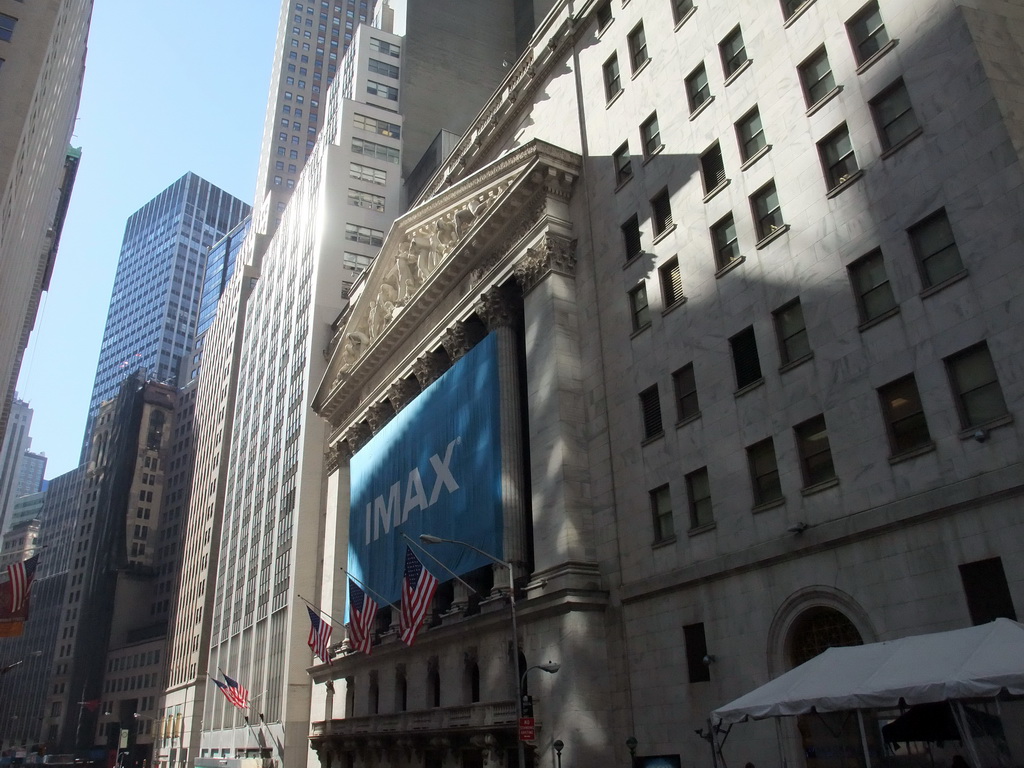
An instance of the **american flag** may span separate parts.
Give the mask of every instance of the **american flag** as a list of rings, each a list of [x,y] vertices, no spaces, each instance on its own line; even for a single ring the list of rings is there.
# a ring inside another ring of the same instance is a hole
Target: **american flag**
[[[238,709],[247,710],[249,706],[249,693],[247,689],[239,684],[239,683],[222,672],[224,678],[223,682],[215,678],[211,678],[229,702]]]
[[[332,627],[329,621],[325,621],[319,614],[307,606],[311,626],[308,639],[308,644],[314,654],[327,663],[331,664],[329,649],[329,645],[332,632]]]
[[[9,565],[7,569],[11,592],[11,609],[13,613],[19,611],[27,600],[38,562],[38,554],[25,561]]]
[[[429,609],[439,581],[426,570],[408,545],[406,549],[405,570],[402,585],[402,593],[400,617],[400,638],[411,647]]]
[[[369,597],[350,579],[349,583],[350,611],[349,633],[353,644],[356,649],[368,655],[372,652],[373,628],[378,608],[377,603]]]

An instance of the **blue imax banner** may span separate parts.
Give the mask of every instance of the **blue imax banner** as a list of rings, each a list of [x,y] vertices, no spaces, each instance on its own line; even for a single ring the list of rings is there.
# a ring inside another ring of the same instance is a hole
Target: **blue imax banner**
[[[398,602],[404,565],[405,534],[418,544],[421,532],[466,542],[503,559],[503,532],[499,392],[496,339],[492,333],[386,424],[351,460],[351,494],[348,569],[353,576],[389,602]],[[465,547],[448,544],[423,545],[426,551],[460,575],[492,562]],[[413,545],[422,564],[442,582],[449,580],[451,575]]]

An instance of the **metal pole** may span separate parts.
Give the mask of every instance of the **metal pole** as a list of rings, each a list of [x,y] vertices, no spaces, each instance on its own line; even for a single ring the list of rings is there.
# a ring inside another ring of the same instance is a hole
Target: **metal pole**
[[[523,695],[521,682],[519,677],[518,666],[519,655],[518,650],[518,637],[513,567],[511,562],[505,564],[509,574],[509,594],[512,636],[511,662],[513,685],[516,690],[516,703],[517,719],[515,733],[517,741],[518,759],[519,768],[526,768],[525,747],[518,731],[519,723],[523,716]]]
[[[863,710],[859,709],[857,711],[858,723],[862,747],[865,765],[865,768],[872,768],[869,746],[866,731],[863,713]]]

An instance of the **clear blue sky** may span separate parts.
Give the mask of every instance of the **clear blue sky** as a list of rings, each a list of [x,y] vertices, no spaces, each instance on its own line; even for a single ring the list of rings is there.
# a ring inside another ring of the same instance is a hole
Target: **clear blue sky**
[[[247,202],[252,203],[280,0],[95,0],[83,93],[72,144],[84,149],[49,292],[45,293],[21,371],[17,392],[33,409],[32,450],[48,455],[47,479],[72,470],[77,464],[100,344],[125,222],[130,215],[187,171],[192,171]]]

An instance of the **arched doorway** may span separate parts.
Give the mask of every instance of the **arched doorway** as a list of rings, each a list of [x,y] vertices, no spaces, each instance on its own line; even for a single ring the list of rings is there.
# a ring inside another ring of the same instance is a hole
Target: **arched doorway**
[[[835,588],[823,585],[813,585],[792,593],[777,611],[770,628],[767,648],[770,677],[776,677],[831,648],[875,642],[876,634],[867,614],[851,596]],[[862,751],[858,721],[855,713],[815,714],[793,718],[783,718],[776,721],[782,760],[792,766],[804,765],[808,768],[862,768]]]
[[[862,754],[858,723],[855,713],[818,713],[796,717],[796,723],[807,768],[862,768]],[[807,609],[793,621],[786,644],[790,667],[796,667],[830,648],[863,644],[863,639],[854,624],[845,614],[833,607],[819,605]]]

